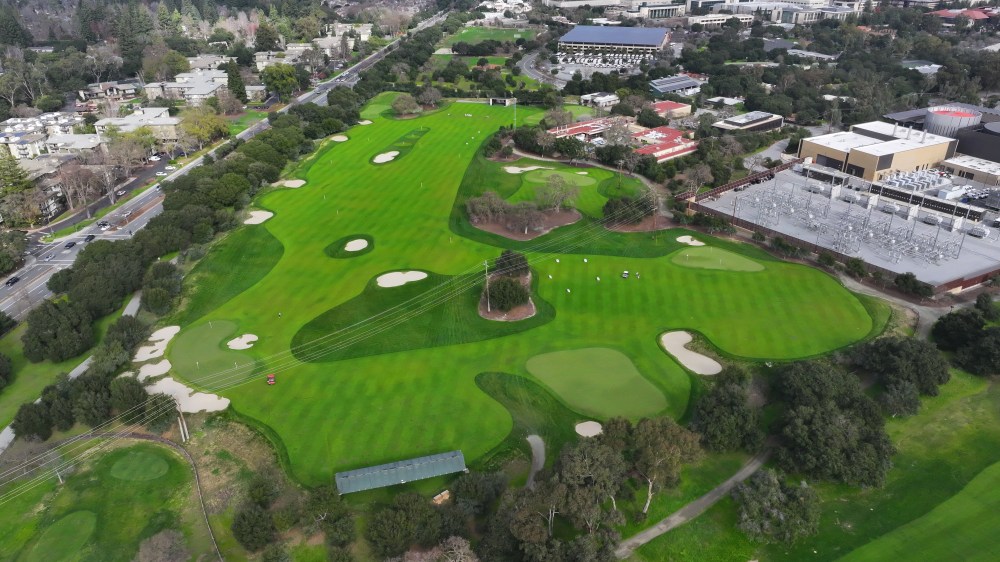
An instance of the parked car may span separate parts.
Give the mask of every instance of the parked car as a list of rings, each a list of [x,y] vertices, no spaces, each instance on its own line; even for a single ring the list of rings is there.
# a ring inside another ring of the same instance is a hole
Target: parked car
[[[105,231],[109,229],[111,224],[107,221],[101,221],[97,223],[100,230]]]
[[[68,248],[66,249],[73,248],[76,244],[76,242],[74,241],[70,241],[65,244],[64,248]]]
[[[6,280],[5,285],[8,287],[10,287],[17,283],[20,279],[18,276],[12,276]]]
[[[93,234],[89,234],[84,238],[84,242],[89,242],[95,239],[97,237]]]
[[[159,161],[162,159],[158,156],[152,156],[148,159],[151,161],[155,161],[153,162]]]
[[[127,192],[123,189],[116,192],[116,195],[120,197],[120,196],[124,196]]]
[[[164,169],[168,171],[173,171],[177,169],[177,167],[172,165],[169,165],[164,168]]]
[[[44,257],[44,261],[49,262],[47,261],[51,261],[54,257],[54,254],[48,254],[48,255]]]
[[[155,175],[158,177],[163,177],[168,175],[168,173],[161,171],[162,172],[157,172]]]

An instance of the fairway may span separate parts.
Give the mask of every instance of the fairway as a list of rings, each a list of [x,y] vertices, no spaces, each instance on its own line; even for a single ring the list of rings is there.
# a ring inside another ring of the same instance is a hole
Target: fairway
[[[88,540],[94,531],[97,519],[95,514],[90,511],[76,511],[63,517],[46,529],[26,558],[28,562],[59,562],[79,559],[80,550]]]
[[[755,272],[764,270],[764,266],[760,263],[726,250],[710,246],[686,248],[675,253],[670,260],[675,264],[689,268],[744,272]]]
[[[117,479],[131,481],[143,481],[154,480],[161,477],[168,471],[169,467],[162,455],[146,451],[136,450],[129,453],[115,462],[111,468],[110,474]]]
[[[590,348],[541,354],[529,359],[526,366],[528,371],[546,384],[569,406],[580,413],[604,419],[617,416],[636,418],[655,415],[666,407],[666,401],[659,390],[642,377],[628,357],[617,351],[605,348]]]
[[[499,372],[543,382],[574,410],[601,415],[684,415],[691,393],[690,375],[659,349],[657,335],[676,328],[697,331],[724,353],[754,359],[783,360],[825,353],[866,337],[873,324],[864,306],[834,279],[813,269],[774,260],[760,250],[699,235],[710,246],[721,248],[761,269],[757,273],[684,267],[671,262],[671,254],[688,247],[675,241],[684,231],[654,234],[611,232],[598,220],[607,198],[636,192],[643,184],[611,171],[523,159],[496,163],[477,154],[482,143],[501,126],[512,124],[514,107],[454,103],[416,118],[396,119],[380,114],[395,94],[378,95],[362,113],[374,122],[348,131],[349,143],[326,143],[289,176],[307,181],[307,189],[270,189],[254,200],[254,207],[276,213],[264,224],[239,228],[216,245],[195,269],[198,288],[184,288],[188,309],[172,318],[183,328],[167,350],[177,376],[203,389],[222,393],[239,413],[260,421],[287,454],[293,475],[307,486],[328,482],[332,472],[459,448],[472,463],[508,438],[514,423],[510,410],[476,385],[478,374]],[[529,197],[546,174],[508,174],[503,167],[539,165],[581,185],[577,205],[585,217],[530,242],[515,242],[470,226],[463,213],[466,199],[491,189],[511,201]],[[486,261],[496,258],[504,248],[519,249],[532,261],[538,315],[510,324],[483,320],[476,311]],[[535,376],[525,367],[529,359],[552,351],[612,348],[637,400],[608,399],[598,377],[568,394]],[[427,271],[427,279],[393,288],[376,287],[376,278],[393,271]],[[370,252],[343,260],[338,250],[360,235],[372,241]],[[264,388],[263,383],[221,388],[240,379],[236,370],[255,380],[263,373],[277,373],[279,384]],[[231,351],[225,342],[244,333],[260,337],[249,350]],[[372,158],[390,149],[402,153],[388,163],[372,164]],[[539,108],[519,107],[518,120],[541,114]],[[620,279],[622,270],[641,271],[641,279]]]
[[[479,43],[486,40],[507,41],[513,42],[520,38],[527,40],[533,39],[535,35],[534,30],[521,30],[501,28],[467,27],[458,32],[447,37],[443,43],[447,46],[451,46],[459,42],[463,42],[471,44]]]

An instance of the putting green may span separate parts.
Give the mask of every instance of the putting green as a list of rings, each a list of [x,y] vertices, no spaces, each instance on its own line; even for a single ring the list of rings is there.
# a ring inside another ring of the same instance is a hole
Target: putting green
[[[483,162],[488,174],[502,173],[511,177],[505,181],[515,183],[516,187],[508,195],[503,187],[497,188],[487,184],[481,187],[481,191],[492,190],[505,197],[512,203],[536,200],[536,190],[547,183],[549,178],[554,176],[563,178],[567,184],[578,188],[578,195],[569,204],[584,214],[594,218],[600,218],[604,215],[602,210],[609,197],[633,195],[641,189],[641,183],[633,178],[627,178],[621,181],[610,171],[598,168],[586,168],[564,167],[554,162],[542,162],[524,158],[511,163]],[[501,169],[508,166],[526,168],[534,166],[542,166],[555,169],[538,169],[520,174],[509,174]]]
[[[324,253],[331,258],[342,259],[354,258],[363,255],[372,251],[375,246],[374,239],[370,236],[363,234],[353,234],[340,238],[332,243],[324,249]],[[367,243],[363,248],[353,251],[348,249],[348,245],[353,242],[362,240]]]
[[[157,452],[138,450],[133,450],[113,464],[110,471],[111,476],[121,480],[132,481],[145,481],[154,480],[163,476],[168,470],[168,462]]]
[[[80,552],[95,530],[97,519],[95,513],[88,511],[76,511],[63,517],[47,528],[26,557],[27,562],[57,562],[79,559]]]
[[[214,319],[181,332],[171,343],[167,353],[173,370],[184,374],[184,378],[198,387],[208,390],[254,378],[263,372],[263,366],[257,366],[252,370],[246,370],[247,365],[256,364],[255,358],[246,352],[229,349],[225,344],[240,334],[257,332],[239,332],[237,323],[226,320]],[[276,315],[271,321],[281,321]],[[259,341],[253,345],[259,345]]]
[[[766,268],[760,263],[726,250],[711,246],[685,248],[675,253],[671,258],[672,263],[688,268],[745,272],[757,272],[762,271]]]
[[[587,348],[549,353],[534,356],[527,361],[527,370],[548,386],[569,406],[580,413],[604,419],[616,416],[635,418],[653,415],[666,408],[667,402],[661,392],[640,374],[631,360],[620,352],[606,348]]]
[[[579,187],[593,186],[598,182],[590,175],[583,175],[571,170],[548,170],[540,169],[528,172],[523,175],[525,181],[533,183],[545,184],[553,177],[561,177],[567,184]]]

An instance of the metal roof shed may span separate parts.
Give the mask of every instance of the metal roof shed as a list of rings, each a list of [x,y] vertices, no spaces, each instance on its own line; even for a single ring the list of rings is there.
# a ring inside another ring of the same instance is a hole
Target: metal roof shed
[[[577,25],[561,38],[559,42],[570,43],[595,44],[626,45],[652,47],[661,48],[666,41],[668,31],[664,28],[617,27]]]
[[[334,478],[340,495],[374,489],[465,471],[466,467],[463,453],[457,450],[448,452],[337,473]]]

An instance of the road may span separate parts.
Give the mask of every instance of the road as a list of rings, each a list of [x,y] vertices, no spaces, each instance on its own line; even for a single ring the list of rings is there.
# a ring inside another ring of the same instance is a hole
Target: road
[[[536,68],[535,64],[537,59],[538,53],[533,53],[525,56],[515,64],[521,69],[522,73],[542,83],[551,84],[560,89],[565,86],[566,81],[555,77],[549,73],[544,72]]]
[[[12,286],[0,285],[0,309],[18,321],[22,320],[32,308],[51,295],[46,284],[53,274],[72,265],[80,251],[87,243],[84,239],[91,234],[96,239],[116,240],[129,238],[161,212],[163,195],[157,186],[145,191],[103,218],[112,225],[104,231],[96,224],[81,228],[75,233],[50,243],[41,242],[42,236],[79,223],[89,218],[87,213],[80,213],[29,235],[29,247],[24,266],[10,275],[7,279],[19,278]],[[297,104],[313,102],[322,105],[326,105],[326,95],[331,89],[341,86],[353,87],[360,79],[359,73],[369,68],[383,58],[397,46],[399,38],[349,68],[333,79],[318,85],[311,91],[301,95],[279,111],[284,113]],[[124,185],[117,187],[116,191],[132,192],[163,171],[168,162],[158,161],[144,167]],[[163,181],[176,180],[204,163],[204,155],[163,177]],[[235,136],[239,139],[246,141],[269,128],[269,124],[265,118]],[[441,12],[417,25],[412,31],[417,32],[442,21],[446,14]],[[113,203],[106,196],[90,205],[90,214]],[[217,148],[206,153],[215,157]]]

